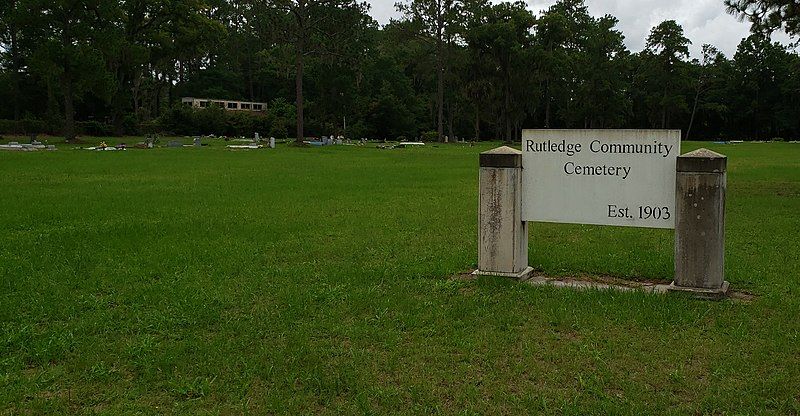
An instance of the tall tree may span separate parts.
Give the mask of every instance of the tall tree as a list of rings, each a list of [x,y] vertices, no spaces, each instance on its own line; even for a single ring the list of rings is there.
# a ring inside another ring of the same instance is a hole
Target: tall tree
[[[739,131],[756,139],[779,137],[791,131],[798,132],[798,115],[800,111],[799,93],[796,75],[798,59],[797,55],[789,54],[784,46],[770,40],[768,36],[760,33],[754,33],[740,43],[734,56],[735,66],[733,81],[731,87],[735,97],[734,103]]]
[[[576,71],[578,56],[583,53],[588,39],[588,33],[592,20],[584,0],[560,0],[544,12],[537,21],[536,28],[536,66],[538,78],[543,85],[544,118],[543,122],[546,129],[553,125],[555,111],[554,106],[562,119],[571,119],[572,93],[576,87],[575,83],[576,79],[572,76]]]
[[[726,81],[724,69],[723,69],[727,62],[726,58],[714,45],[704,44],[702,47],[702,57],[700,61],[693,62],[696,74],[693,81],[694,85],[694,94],[690,120],[684,137],[686,140],[690,139],[698,109],[702,108],[707,94],[713,89]]]
[[[19,120],[20,116],[21,86],[24,52],[22,49],[25,46],[23,28],[26,22],[26,13],[20,0],[0,0],[0,66],[8,68],[14,120]]]
[[[304,90],[303,86],[306,60],[309,55],[336,55],[334,51],[336,47],[346,44],[346,36],[351,34],[352,24],[357,23],[369,7],[367,3],[361,3],[355,0],[260,0],[260,4],[279,12],[275,17],[275,21],[284,39],[292,45],[294,52],[296,111],[296,142],[301,144],[304,139]],[[355,23],[351,20],[357,18]]]
[[[682,91],[687,81],[683,65],[685,60],[689,55],[688,47],[692,42],[684,36],[683,29],[675,20],[667,20],[652,28],[646,42],[645,51],[652,65],[650,74],[651,80],[662,86],[660,96],[652,101],[660,110],[660,128],[668,128],[671,113],[680,109],[685,109],[686,105],[685,98]]]
[[[437,138],[439,142],[444,142],[444,114],[445,68],[446,50],[457,31],[458,15],[461,4],[459,0],[410,0],[405,3],[396,3],[396,8],[400,11],[409,19],[418,24],[422,35],[433,42],[435,46],[436,78],[437,82],[436,93],[437,123]]]
[[[30,12],[32,17],[31,24],[27,26],[30,40],[34,45],[31,60],[31,66],[43,79],[58,86],[63,102],[64,125],[63,134],[68,141],[76,137],[75,121],[75,101],[90,92],[108,100],[111,83],[111,79],[104,62],[101,47],[103,43],[103,33],[94,29],[101,26],[101,21],[107,18],[114,2],[110,0],[28,0],[23,4]]]
[[[501,3],[496,5],[477,8],[471,14],[469,30],[465,34],[465,38],[470,48],[476,50],[475,54],[484,58],[491,68],[495,68],[493,75],[500,89],[500,111],[498,123],[502,128],[506,140],[514,140],[514,126],[524,112],[521,106],[525,104],[523,97],[514,97],[514,91],[523,92],[525,88],[519,85],[523,66],[523,54],[530,47],[531,37],[530,30],[534,23],[534,18],[521,1],[516,3]]]
[[[624,44],[624,36],[615,27],[618,21],[615,17],[607,15],[597,19],[592,18],[587,31],[586,40],[579,51],[575,53],[573,69],[575,86],[572,94],[576,100],[571,116],[573,125],[586,128],[619,127],[631,108],[624,92],[629,89],[628,81],[625,75],[628,71],[629,61],[629,53]]]
[[[753,32],[769,33],[775,30],[782,28],[791,36],[800,36],[800,3],[796,0],[725,0],[728,12],[736,15],[740,18],[749,20],[752,24]]]

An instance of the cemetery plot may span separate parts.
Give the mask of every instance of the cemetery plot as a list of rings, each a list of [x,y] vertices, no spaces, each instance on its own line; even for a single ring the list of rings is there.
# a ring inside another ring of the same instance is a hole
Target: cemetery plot
[[[737,144],[682,143],[682,154],[704,146],[729,157],[725,278],[738,290],[757,295],[750,301],[700,302],[687,297],[529,286],[498,277],[447,278],[475,268],[479,154],[501,144],[426,146],[409,151],[378,151],[372,146],[340,146],[228,152],[221,140],[196,151],[162,148],[173,138],[163,138],[157,149],[109,154],[84,151],[0,152],[0,414],[152,413],[191,414],[358,414],[362,413],[591,414],[797,414],[800,379],[800,319],[800,258],[796,249],[800,224],[800,145],[787,143]],[[543,275],[567,278],[593,275],[666,284],[673,275],[673,231],[664,229],[537,223],[530,228],[529,264]]]

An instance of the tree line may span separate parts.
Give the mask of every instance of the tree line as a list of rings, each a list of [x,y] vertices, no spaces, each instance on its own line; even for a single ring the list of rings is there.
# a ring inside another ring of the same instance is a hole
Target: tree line
[[[563,0],[535,15],[521,2],[492,3],[486,0],[404,0],[396,6],[402,17],[380,27],[368,14],[369,5],[355,0],[0,0],[0,120],[0,129],[44,130],[63,134],[69,141],[79,133],[120,135],[159,131],[181,134],[268,134],[281,138],[339,134],[349,137],[438,140],[519,139],[522,128],[681,128],[685,138],[702,140],[800,138],[800,57],[796,50],[772,41],[769,33],[780,27],[796,37],[798,13],[792,0],[727,0],[728,11],[753,22],[753,31],[729,58],[712,45],[702,45],[702,57],[689,57],[690,40],[676,21],[667,20],[652,28],[641,52],[627,50],[615,16],[593,17],[583,0]],[[267,112],[256,116],[215,109],[192,110],[179,104],[182,96],[267,102]]]

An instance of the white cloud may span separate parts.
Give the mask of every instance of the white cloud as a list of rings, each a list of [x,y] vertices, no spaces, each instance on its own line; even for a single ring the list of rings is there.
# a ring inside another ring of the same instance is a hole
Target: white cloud
[[[749,31],[749,23],[739,21],[725,11],[723,0],[586,0],[590,13],[596,16],[611,14],[619,19],[618,27],[625,34],[627,47],[634,51],[640,51],[644,46],[645,40],[651,28],[664,20],[673,19],[683,26],[686,35],[692,42],[691,51],[692,57],[698,57],[703,44],[710,43],[725,53],[728,57],[732,57],[741,39],[747,36]],[[394,6],[396,0],[368,0],[372,7],[370,13],[381,24],[387,23],[390,18],[399,18]],[[544,10],[553,4],[556,0],[526,0],[529,9],[537,13]],[[774,39],[787,43],[790,39],[784,33],[775,34]]]

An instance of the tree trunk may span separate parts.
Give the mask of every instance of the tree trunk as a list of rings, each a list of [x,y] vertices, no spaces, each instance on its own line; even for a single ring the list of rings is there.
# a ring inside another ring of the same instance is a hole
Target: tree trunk
[[[249,99],[251,102],[255,101],[254,89],[253,68],[252,54],[249,42],[246,43],[248,44],[247,51],[247,69],[248,81]]]
[[[124,133],[124,109],[125,105],[124,100],[127,84],[127,77],[123,69],[119,67],[117,77],[118,92],[112,100],[112,122],[114,134],[121,137]]]
[[[61,124],[60,122],[61,116],[59,103],[55,93],[53,83],[49,80],[46,81],[47,93],[47,105],[46,120],[50,125],[50,126],[46,133],[55,134],[61,130],[57,127]]]
[[[475,141],[479,141],[480,131],[480,108],[476,101],[475,110],[475,118],[474,125],[475,137]]]
[[[510,98],[511,93],[510,90],[510,58],[506,63],[504,73],[505,82],[504,83],[504,115],[506,131],[506,141],[512,141],[512,126],[510,114],[510,105],[511,107]]]
[[[69,142],[75,139],[76,135],[75,131],[74,112],[74,108],[72,86],[72,80],[67,72],[62,79],[62,87],[64,98],[64,113],[65,117],[64,122],[65,122],[63,131],[66,141]]]
[[[550,81],[546,79],[545,86],[545,101],[546,99],[545,108],[545,120],[544,127],[549,130],[550,126],[551,108],[550,87]]]
[[[19,47],[17,39],[17,28],[13,21],[9,28],[10,34],[11,67],[12,71],[11,84],[13,107],[14,120],[16,121],[20,119],[20,102],[21,93],[19,84],[20,72],[20,64]],[[10,10],[14,10],[17,2],[13,1],[10,6]]]
[[[684,140],[689,140],[695,117],[699,99],[700,93],[700,89],[698,88],[695,95],[692,112],[690,118],[690,119]]]
[[[71,74],[71,63],[66,52],[64,52],[62,64],[64,72],[61,77],[61,85],[64,98],[64,135],[67,142],[74,140],[76,136],[75,128],[74,115],[73,81]],[[72,44],[70,25],[68,20],[65,19],[61,37],[62,49],[66,51]]]
[[[448,134],[449,140],[455,142],[457,141],[453,133],[453,127],[454,109],[452,103],[448,103]]]
[[[662,100],[662,118],[661,127],[662,129],[666,129],[667,121],[667,107],[666,102],[667,92],[667,88],[665,84],[664,92]]]
[[[140,104],[139,96],[140,92],[141,80],[141,75],[135,77],[135,81],[133,83],[132,95],[133,97],[133,106],[134,114],[138,119]]]
[[[304,113],[303,108],[304,104],[303,89],[304,57],[303,58],[304,48],[304,40],[301,34],[297,42],[296,53],[296,71],[295,75],[296,81],[296,143],[299,144],[303,143],[304,139]]]
[[[254,88],[254,84],[252,67],[252,63],[251,61],[248,65],[248,74],[249,94],[249,98],[251,102],[255,101]]]
[[[444,142],[443,125],[444,86],[443,39],[443,12],[440,7],[438,11],[437,22],[436,58],[437,74],[437,138],[439,142]]]
[[[304,140],[304,108],[303,85],[304,67],[305,39],[305,0],[299,0],[297,3],[297,12],[295,13],[298,28],[297,37],[295,45],[296,59],[295,70],[296,104],[296,135],[295,144],[302,144]]]

